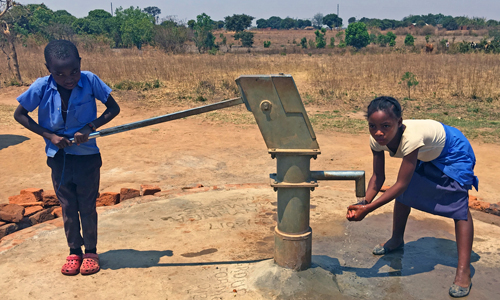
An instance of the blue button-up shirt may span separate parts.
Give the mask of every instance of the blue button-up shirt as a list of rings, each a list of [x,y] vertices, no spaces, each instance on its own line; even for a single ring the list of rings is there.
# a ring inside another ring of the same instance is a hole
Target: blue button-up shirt
[[[31,112],[38,107],[38,121],[39,125],[55,133],[55,134],[69,138],[73,137],[76,132],[97,118],[96,98],[105,104],[112,90],[96,75],[88,71],[82,71],[80,80],[77,85],[72,91],[69,101],[67,114],[65,123],[62,114],[61,98],[57,89],[57,85],[51,75],[39,78],[31,85],[29,89],[17,98],[18,102],[27,110]],[[91,139],[87,142],[79,145],[74,144],[64,149],[67,154],[80,155],[87,155],[99,153],[95,138]],[[59,149],[50,140],[45,139],[46,145],[45,151],[48,157],[53,157]]]

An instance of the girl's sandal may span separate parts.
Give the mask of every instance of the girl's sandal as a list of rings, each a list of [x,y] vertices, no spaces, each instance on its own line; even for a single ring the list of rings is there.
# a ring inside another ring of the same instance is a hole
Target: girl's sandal
[[[100,270],[99,259],[98,255],[93,253],[87,253],[83,255],[83,261],[81,265],[80,272],[83,275],[89,275],[97,273]]]
[[[61,270],[62,274],[67,275],[77,275],[80,271],[80,267],[82,263],[82,257],[79,255],[72,254],[74,255],[68,255],[66,259],[66,263],[63,265]]]

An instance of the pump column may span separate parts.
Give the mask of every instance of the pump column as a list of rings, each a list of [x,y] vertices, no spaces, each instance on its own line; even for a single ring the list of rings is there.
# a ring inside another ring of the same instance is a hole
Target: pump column
[[[277,191],[278,206],[277,211],[277,225],[275,229],[275,245],[274,260],[278,265],[298,271],[308,269],[311,265],[312,231],[310,227],[310,191],[317,186],[316,182],[310,180],[310,159],[317,156],[312,154],[310,149],[304,153],[285,151],[281,152],[278,150],[270,153],[277,158],[277,174],[272,174],[273,179],[271,184]]]

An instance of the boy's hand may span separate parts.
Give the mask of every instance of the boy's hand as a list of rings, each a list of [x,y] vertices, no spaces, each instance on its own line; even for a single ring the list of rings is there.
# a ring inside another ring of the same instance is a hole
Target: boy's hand
[[[64,148],[72,145],[72,142],[68,139],[64,137],[59,136],[55,134],[53,134],[50,140],[54,145],[58,147],[58,149],[62,149]]]
[[[349,221],[359,221],[363,220],[366,215],[370,212],[370,210],[367,205],[350,205],[348,208],[347,212],[346,217]]]
[[[74,142],[78,145],[79,145],[88,141],[89,134],[93,131],[92,130],[89,126],[85,126],[82,128],[74,134]]]

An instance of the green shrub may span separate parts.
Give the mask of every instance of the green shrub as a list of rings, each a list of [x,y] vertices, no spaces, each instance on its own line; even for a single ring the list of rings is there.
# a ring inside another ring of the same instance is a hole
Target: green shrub
[[[308,48],[307,47],[307,44],[308,42],[306,38],[307,37],[303,37],[300,42],[301,47],[304,49]]]
[[[405,46],[414,46],[414,38],[411,34],[407,34],[404,41]]]
[[[271,44],[271,41],[265,41],[263,42],[264,48],[269,48]]]
[[[315,31],[316,39],[316,48],[324,48],[326,46],[326,42],[324,38],[325,34],[323,30],[321,31],[317,30]]]
[[[335,42],[335,38],[333,37],[330,38],[330,42],[329,46],[332,48],[336,45],[334,44]]]
[[[253,39],[254,37],[254,33],[247,31],[243,31],[241,32],[237,32],[234,36],[235,40],[241,40],[242,44],[242,46],[247,47],[252,47],[253,43],[254,43]]]
[[[118,90],[144,90],[142,91],[149,90],[159,88],[162,86],[161,82],[157,79],[151,81],[137,82],[126,80],[120,82],[114,85],[113,87]]]

